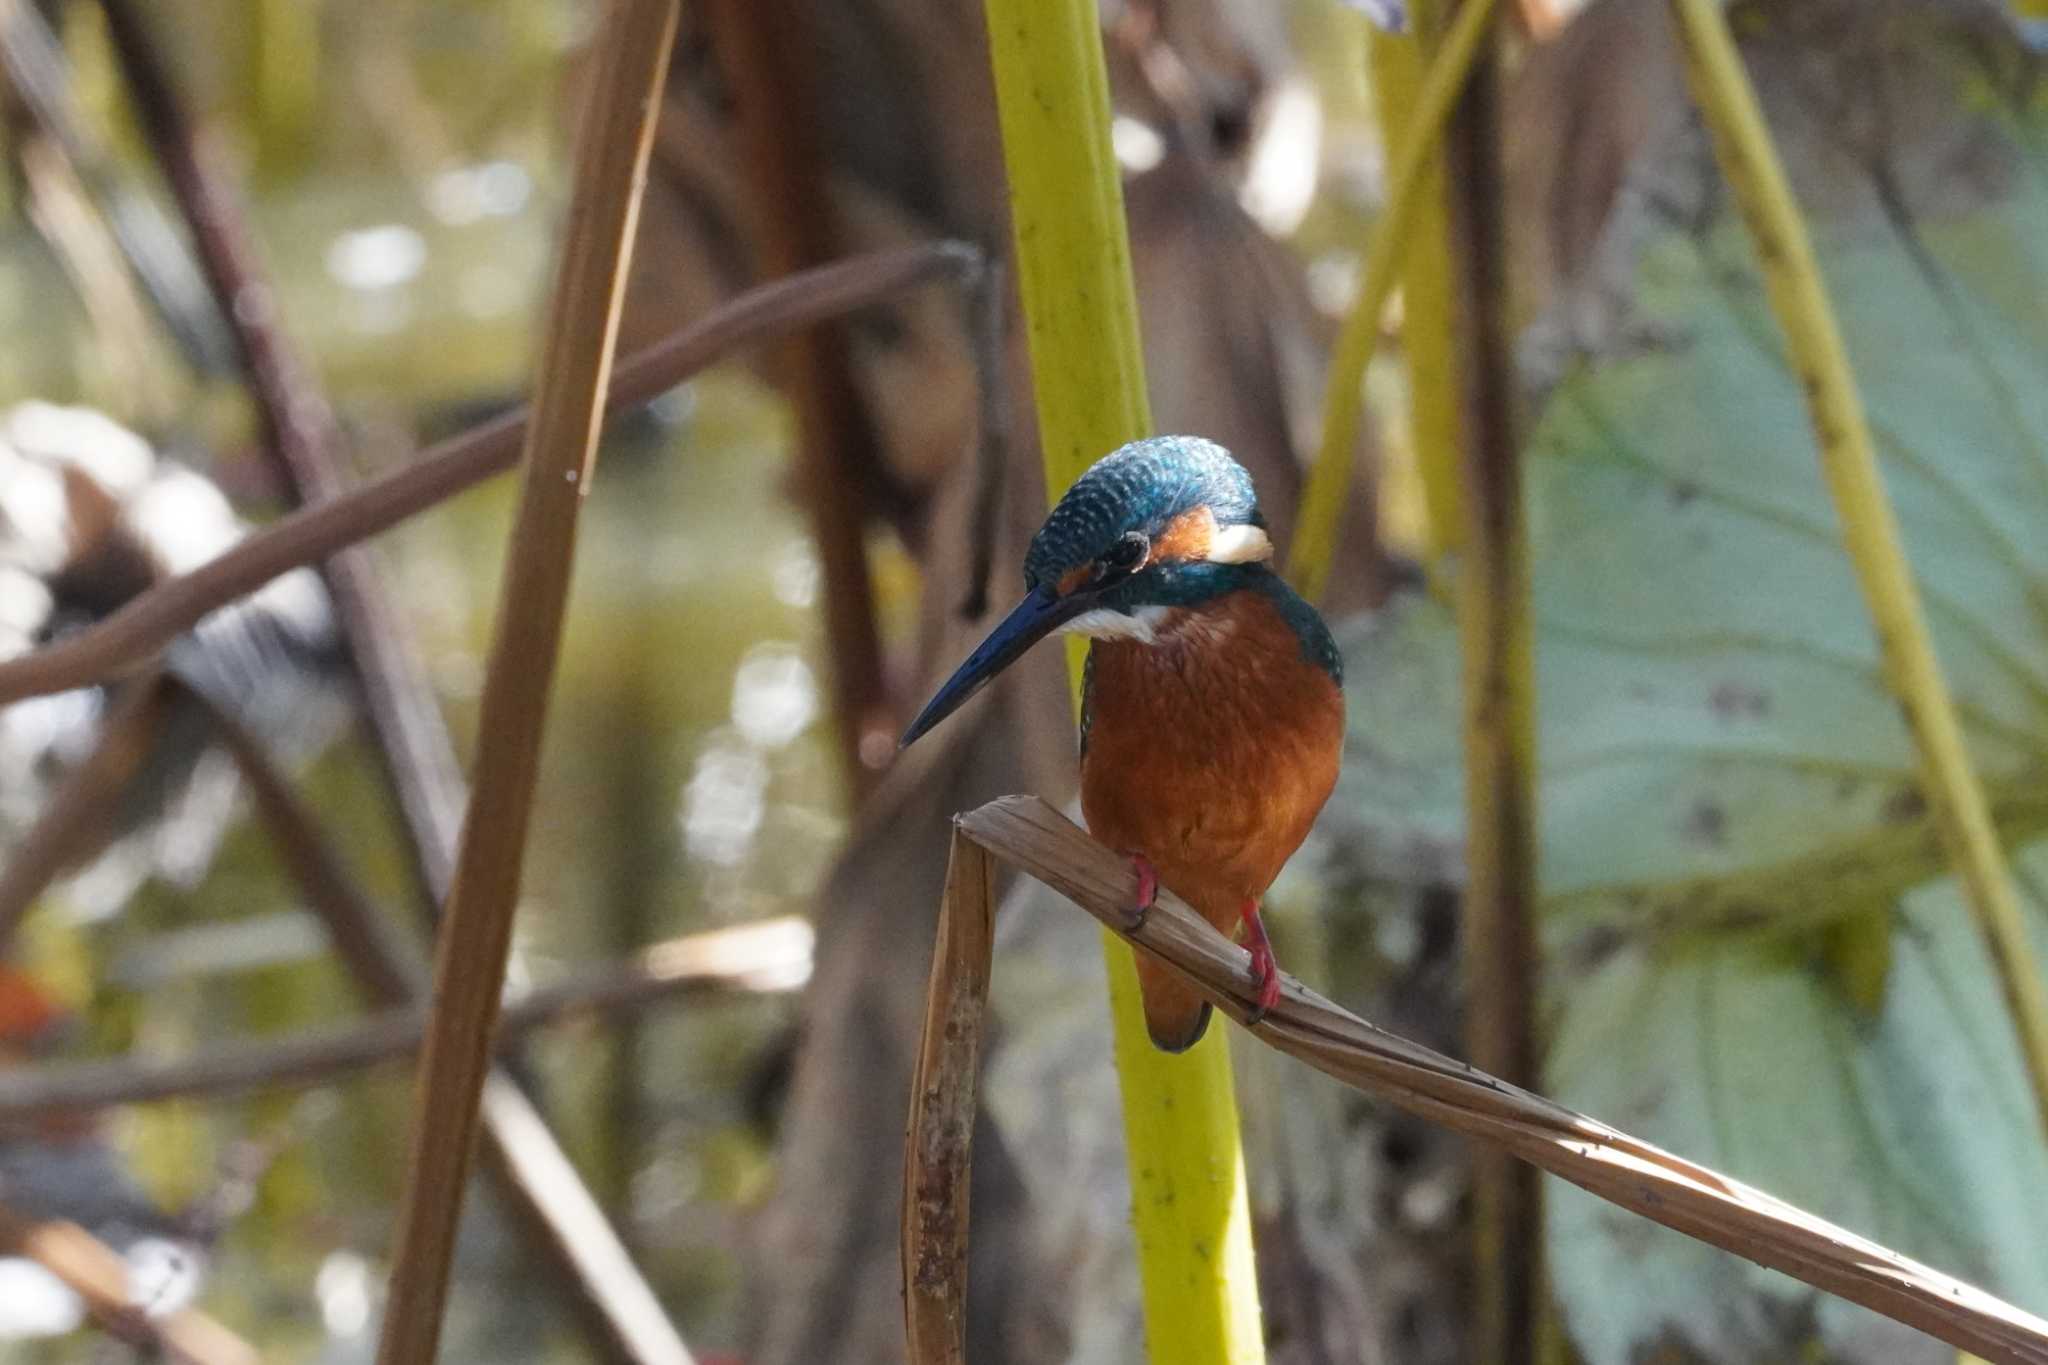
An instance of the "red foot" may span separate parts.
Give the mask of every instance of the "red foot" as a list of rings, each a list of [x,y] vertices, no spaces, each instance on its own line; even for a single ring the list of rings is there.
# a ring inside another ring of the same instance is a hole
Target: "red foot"
[[[1142,924],[1146,914],[1156,902],[1159,888],[1159,883],[1156,868],[1143,854],[1135,853],[1129,855],[1132,866],[1138,878],[1138,889],[1133,907],[1136,913],[1136,924]]]
[[[1256,986],[1255,1006],[1247,1020],[1247,1024],[1258,1024],[1278,1002],[1281,994],[1281,983],[1276,959],[1260,915],[1258,902],[1254,899],[1246,899],[1241,911],[1247,946],[1250,950],[1252,971]]]

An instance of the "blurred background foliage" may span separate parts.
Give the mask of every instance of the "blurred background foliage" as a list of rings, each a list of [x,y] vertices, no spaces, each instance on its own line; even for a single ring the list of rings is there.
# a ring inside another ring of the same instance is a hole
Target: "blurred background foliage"
[[[1911,786],[1909,750],[1868,659],[1867,626],[1823,531],[1818,478],[1739,235],[1715,198],[1652,2],[1608,0],[1604,23],[1558,37],[1507,124],[1517,322],[1537,324],[1525,349],[1543,673],[1547,906],[1560,1096],[1965,1274],[1997,1279],[2040,1238],[1980,1207],[1961,1227],[1910,1210],[2040,1162],[1996,1084],[2010,1064]],[[894,1243],[817,1254],[853,1308],[802,1298],[803,1255],[740,1257],[778,1179],[801,1216],[809,1179],[882,1211],[904,1081],[887,1041],[924,970],[930,903],[908,825],[959,806],[1067,761],[1062,697],[932,780],[934,811],[885,804],[897,836],[863,843],[829,714],[820,559],[791,493],[793,418],[754,370],[732,365],[674,392],[613,430],[589,502],[529,861],[514,980],[540,982],[685,932],[812,909],[826,887],[850,986],[820,980],[807,1030],[787,995],[671,1006],[538,1032],[525,1055],[551,1120],[688,1340],[706,1360],[817,1361],[774,1317],[843,1339],[848,1360],[892,1358],[844,1321],[894,1327]],[[228,143],[278,286],[277,310],[341,410],[354,477],[390,468],[523,391],[563,200],[575,56],[602,9],[594,0],[154,0],[150,23],[186,96]],[[1794,178],[1823,201],[1823,251],[1899,460],[1980,482],[1959,531],[1940,477],[1907,485],[1908,534],[1951,591],[1994,615],[1955,671],[2010,834],[2038,834],[2044,668],[2037,487],[2005,476],[2043,449],[2038,388],[2007,372],[2045,355],[2038,308],[1987,341],[1945,310],[2042,295],[2039,64],[2002,39],[1957,44],[1961,84],[1914,105],[1906,195],[1943,223],[1928,255],[1863,249],[1866,158],[1844,172],[1802,92],[1842,85],[1828,67],[1783,60],[1759,74],[1775,120],[1792,109]],[[1126,165],[1165,168],[1130,191],[1146,326],[1286,364],[1285,290],[1230,230],[1242,214],[1279,241],[1314,344],[1349,302],[1383,174],[1362,26],[1336,0],[1295,0],[1251,17],[1230,4],[1106,4]],[[1274,894],[1283,960],[1386,1026],[1456,1050],[1455,894],[1460,875],[1455,643],[1440,601],[1419,592],[1362,621],[1428,540],[1411,448],[1398,308],[1370,374],[1375,518],[1355,517],[1336,600],[1354,676],[1350,775],[1317,842]],[[318,1090],[118,1110],[96,1135],[158,1210],[228,1203],[201,1302],[277,1360],[367,1360],[398,1181],[410,1071],[395,1065]],[[1456,1143],[1241,1057],[1275,1359],[1460,1360],[1464,1176]],[[1091,929],[1027,890],[1006,910],[988,1103],[1005,1142],[980,1149],[1028,1204],[977,1201],[977,1249],[1010,1235],[1067,1277],[1019,1274],[996,1360],[1130,1359],[1130,1269],[1099,1007]],[[60,884],[23,926],[17,957],[73,1020],[38,1057],[188,1052],[350,1018],[362,1005],[259,829],[240,821],[198,871],[112,898],[89,877]],[[110,327],[39,232],[19,173],[0,182],[0,399],[92,404],[207,474],[256,522],[285,505],[235,376],[195,376],[157,330]],[[1588,1360],[1923,1359],[1928,1352],[1692,1247],[1560,1202],[1550,1232],[1569,1329]],[[459,751],[467,752],[514,488],[500,479],[381,537],[374,553],[416,631]],[[445,1356],[466,1362],[579,1360],[588,1348],[491,1198],[471,1200]],[[935,515],[874,516],[868,547],[899,693],[959,650],[933,622],[958,600],[944,496]],[[415,895],[390,800],[359,734],[301,775],[369,894],[409,924]],[[981,231],[968,152],[935,169],[875,156],[898,199],[853,215],[857,244]],[[159,194],[93,3],[46,4],[123,185]],[[1710,912],[1805,911],[1831,869],[1780,859],[1841,834],[1864,934],[1669,945],[1720,928]],[[1223,380],[1147,335],[1162,424],[1204,425]],[[873,1132],[815,1100],[775,1128],[804,1049],[873,1066],[846,1079]],[[651,218],[641,278],[697,304],[733,288],[662,231]],[[1247,454],[1284,530],[1309,420]],[[1187,187],[1175,158],[1205,137],[1229,187],[1227,213]],[[0,1346],[0,1360],[100,1360],[106,1343],[88,1334]],[[1836,41],[1817,26],[1779,32],[1751,4],[1744,37],[1808,56]],[[939,484],[915,459],[879,479],[901,501]],[[1722,630],[1705,660],[1668,646],[1673,622]],[[879,323],[854,334],[860,364],[904,341]],[[1644,1246],[1662,1282],[1610,1291]],[[1912,1119],[1940,1088],[1962,1131]],[[1887,0],[1882,11],[1987,14],[1990,8]],[[1031,1226],[1007,1232],[984,1209],[1030,1207]],[[1740,637],[1766,608],[1778,639]],[[1159,46],[1128,36],[1165,13]],[[1931,373],[1946,402],[1911,401]],[[1793,1018],[1810,1052],[1780,1046]]]
[[[815,556],[785,490],[786,417],[755,379],[726,372],[674,393],[612,437],[589,509],[528,877],[518,971],[537,980],[692,930],[804,910],[845,828],[840,783],[819,719]],[[602,7],[579,0],[198,1],[149,8],[182,89],[232,149],[279,292],[278,309],[342,412],[359,477],[401,463],[426,441],[520,396],[527,379],[566,177],[564,69]],[[409,1068],[394,1065],[322,1091],[121,1111],[108,1134],[154,1200],[173,1210],[210,1193],[240,1143],[260,1142],[272,1155],[253,1200],[218,1242],[204,1304],[279,1360],[368,1359],[410,1096]],[[694,1341],[732,1337],[736,1297],[730,1210],[759,1195],[767,1154],[754,1098],[771,1071],[786,1007],[773,999],[654,1010],[626,1029],[604,1021],[555,1029],[530,1055],[567,1145]],[[273,1035],[358,1014],[360,1001],[258,827],[240,822],[196,884],[151,881],[113,917],[67,915],[63,885],[27,923],[22,959],[80,1015],[83,1036],[65,1054],[198,1051],[214,1040]],[[18,185],[0,239],[0,399],[90,403],[133,425],[225,486],[250,518],[282,507],[234,376],[195,382],[157,335],[109,345],[23,211]],[[466,751],[515,486],[499,479],[379,541],[378,565],[401,590],[461,751]],[[451,1360],[578,1359],[583,1347],[486,1198],[474,1201],[447,1351]],[[409,912],[411,889],[383,786],[359,741],[334,746],[304,775],[304,790],[376,901]],[[120,91],[97,8],[54,6],[87,109],[111,131],[123,174],[160,194]],[[0,1343],[0,1359],[99,1359],[91,1333],[38,1348]],[[132,385],[120,348],[143,348],[153,385]]]

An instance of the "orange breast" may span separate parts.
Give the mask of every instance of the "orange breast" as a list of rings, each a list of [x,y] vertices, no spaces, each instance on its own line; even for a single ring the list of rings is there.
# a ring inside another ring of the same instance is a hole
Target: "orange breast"
[[[1157,643],[1103,640],[1093,646],[1090,730],[1081,773],[1082,806],[1089,828],[1103,843],[1151,859],[1164,882],[1226,933],[1234,930],[1242,901],[1262,895],[1304,838],[1335,784],[1342,746],[1344,712],[1341,691],[1331,676],[1302,656],[1299,641],[1268,598],[1244,590],[1197,609],[1177,611],[1156,629]]]

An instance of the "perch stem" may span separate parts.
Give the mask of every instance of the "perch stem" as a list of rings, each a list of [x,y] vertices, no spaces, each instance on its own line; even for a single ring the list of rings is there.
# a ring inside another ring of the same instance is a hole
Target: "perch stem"
[[[1151,430],[1118,166],[1109,140],[1110,103],[1099,16],[1094,0],[986,0],[986,14],[1010,197],[1018,276],[1037,399],[1047,490],[1055,498],[1097,458]],[[1228,1046],[1219,1030],[1177,1058],[1155,1050],[1144,1029],[1132,953],[1113,937],[1104,938],[1147,1340],[1152,1360],[1180,1365],[1255,1365],[1265,1359],[1248,1202]],[[1068,658],[1078,699],[1082,653],[1077,640]]]
[[[1768,1194],[1365,1021],[1284,976],[1281,1000],[1249,1038],[1303,1062],[1362,1092],[1533,1164],[1621,1208],[1873,1310],[2001,1365],[2048,1365],[2048,1321]],[[955,818],[959,838],[977,843],[1001,862],[1042,882],[1174,970],[1233,1021],[1242,1024],[1252,1012],[1255,983],[1247,951],[1228,940],[1168,890],[1142,919],[1128,910],[1134,880],[1130,864],[1037,797],[1007,797]]]

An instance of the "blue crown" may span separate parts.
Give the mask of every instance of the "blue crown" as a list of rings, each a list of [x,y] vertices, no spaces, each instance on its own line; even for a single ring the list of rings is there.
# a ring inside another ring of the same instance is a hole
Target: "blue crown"
[[[1139,531],[1152,538],[1184,512],[1200,506],[1209,507],[1220,526],[1263,525],[1251,476],[1223,447],[1200,437],[1168,435],[1131,442],[1097,461],[1067,491],[1031,542],[1024,564],[1025,583],[1030,589],[1054,583],[1069,569],[1099,557],[1128,532]]]

